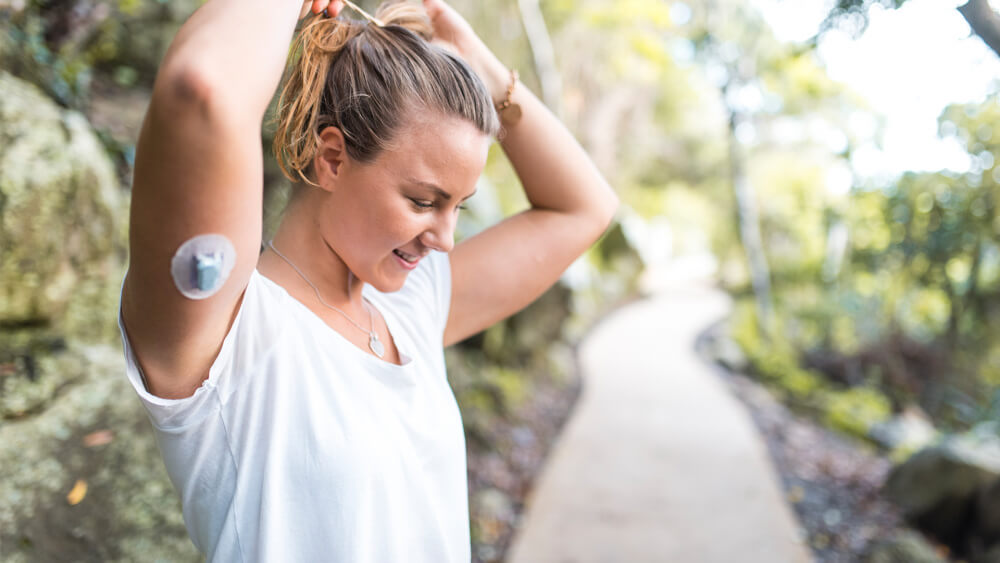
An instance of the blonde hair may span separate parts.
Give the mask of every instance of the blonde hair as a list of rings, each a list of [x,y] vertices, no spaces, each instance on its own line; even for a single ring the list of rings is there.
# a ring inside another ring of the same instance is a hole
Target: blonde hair
[[[283,174],[295,183],[299,178],[312,185],[317,185],[304,174],[315,158],[320,131],[329,126],[336,126],[344,135],[348,156],[360,162],[371,162],[384,150],[410,114],[434,112],[466,119],[489,137],[497,134],[499,123],[489,92],[474,71],[459,57],[429,42],[433,37],[431,24],[422,5],[393,0],[380,5],[375,15],[385,26],[339,18],[314,17],[303,26],[293,43],[289,73],[279,100],[273,150]]]

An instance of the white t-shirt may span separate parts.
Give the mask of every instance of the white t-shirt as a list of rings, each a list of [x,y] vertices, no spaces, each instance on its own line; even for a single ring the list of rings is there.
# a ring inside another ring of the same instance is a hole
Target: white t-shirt
[[[401,291],[383,294],[366,284],[363,292],[384,317],[405,365],[397,367],[357,348],[274,282],[254,270],[238,313],[205,382],[189,398],[174,400],[159,398],[147,392],[119,313],[129,379],[148,411],[169,476],[181,497],[185,524],[195,545],[212,561],[468,563],[471,559],[464,432],[458,407],[446,378],[442,339],[450,302],[451,276],[448,254],[432,252],[410,273]]]

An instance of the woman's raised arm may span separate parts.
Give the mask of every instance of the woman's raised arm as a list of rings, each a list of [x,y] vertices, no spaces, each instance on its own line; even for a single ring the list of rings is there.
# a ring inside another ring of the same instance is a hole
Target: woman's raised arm
[[[122,314],[129,340],[143,370],[149,391],[164,398],[189,397],[205,379],[234,318],[247,283],[257,263],[261,239],[263,162],[260,132],[264,112],[280,80],[297,18],[309,7],[276,0],[210,0],[186,21],[173,41],[161,65],[137,145],[130,217],[130,260],[122,297]],[[234,266],[228,279],[209,297],[197,301],[183,296],[171,273],[172,258],[183,243],[205,233],[226,236],[235,250]],[[335,14],[340,5],[330,7]]]
[[[179,30],[165,55],[157,78],[155,90],[163,96],[193,97],[197,99],[209,99],[220,104],[219,110],[236,112],[244,119],[260,122],[280,80],[286,63],[288,51],[297,21],[315,5],[318,13],[327,7],[327,0],[308,0],[305,4],[271,0],[210,0],[193,13]],[[336,15],[342,7],[342,2],[333,2],[330,7],[331,15]]]
[[[618,206],[618,199],[587,154],[563,124],[520,82],[512,91],[511,102],[520,106],[523,117],[514,125],[505,127],[501,144],[519,178],[531,208],[460,243],[451,253],[452,277],[452,302],[444,338],[446,346],[462,340],[519,311],[553,285],[569,265],[600,237],[610,223]],[[503,100],[511,80],[511,73],[487,48],[464,20],[441,0],[424,0],[435,29],[435,36],[459,53],[484,80],[496,103]]]

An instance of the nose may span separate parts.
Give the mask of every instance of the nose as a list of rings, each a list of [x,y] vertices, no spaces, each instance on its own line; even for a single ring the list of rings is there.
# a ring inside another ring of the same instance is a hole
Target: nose
[[[425,246],[434,250],[446,253],[450,252],[454,246],[454,232],[457,219],[457,214],[445,212],[436,217],[433,225],[423,232],[419,238],[421,243]]]

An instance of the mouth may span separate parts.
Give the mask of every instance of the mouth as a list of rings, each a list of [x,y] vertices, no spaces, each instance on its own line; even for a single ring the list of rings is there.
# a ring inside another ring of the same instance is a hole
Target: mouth
[[[403,266],[409,269],[415,268],[422,256],[415,255],[404,252],[398,249],[392,251],[396,256],[401,261]]]

